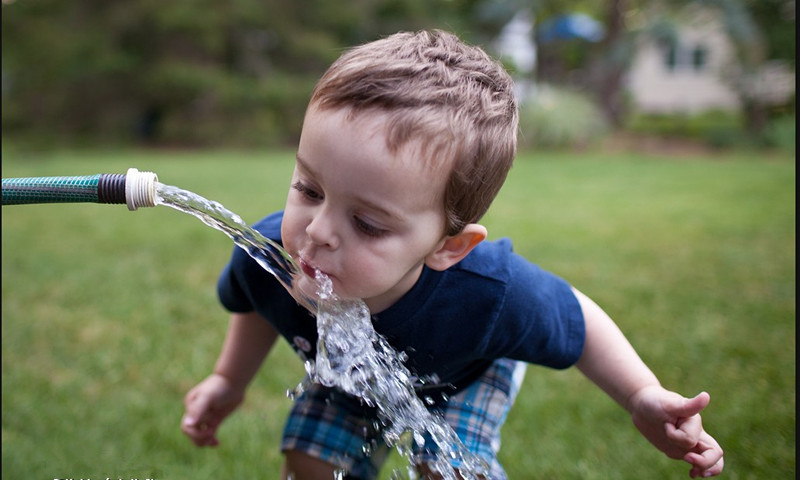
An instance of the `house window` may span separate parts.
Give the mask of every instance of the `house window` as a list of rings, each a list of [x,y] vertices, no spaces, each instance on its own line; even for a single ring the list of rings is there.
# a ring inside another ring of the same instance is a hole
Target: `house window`
[[[674,43],[665,46],[663,51],[664,55],[664,64],[668,71],[672,72],[681,71],[681,72],[692,71],[698,72],[706,69],[708,60],[708,51],[706,47],[700,44],[692,46],[688,46]]]
[[[665,53],[665,65],[669,71],[674,71],[677,66],[677,52],[678,48],[674,43],[667,46]]]
[[[706,66],[707,58],[707,51],[705,47],[700,44],[693,49],[692,54],[692,67],[697,71],[704,70]]]

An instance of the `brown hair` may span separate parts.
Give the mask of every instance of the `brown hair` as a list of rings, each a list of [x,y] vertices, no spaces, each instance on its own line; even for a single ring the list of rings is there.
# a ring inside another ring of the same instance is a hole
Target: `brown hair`
[[[516,151],[518,115],[511,78],[501,65],[493,60],[480,48],[464,44],[454,34],[437,31],[403,32],[350,49],[335,61],[318,82],[312,94],[310,105],[320,108],[348,108],[352,114],[373,109],[388,113],[387,147],[394,151],[413,141],[419,141],[425,154],[434,161],[450,163],[451,167],[444,194],[444,205],[447,219],[446,235],[458,234],[466,224],[478,221],[485,213],[505,180]]]

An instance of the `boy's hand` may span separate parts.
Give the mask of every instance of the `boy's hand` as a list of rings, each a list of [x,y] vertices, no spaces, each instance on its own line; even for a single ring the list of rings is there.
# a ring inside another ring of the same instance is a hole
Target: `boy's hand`
[[[629,407],[634,423],[641,433],[655,446],[671,458],[684,460],[693,466],[690,471],[691,478],[715,476],[722,472],[724,464],[723,452],[718,442],[703,429],[700,413],[710,402],[710,396],[705,391],[693,398],[688,399],[676,393],[666,390],[659,386],[650,386],[644,388],[631,397]]]
[[[212,374],[188,392],[184,400],[185,412],[181,424],[181,430],[198,446],[217,446],[219,442],[216,436],[217,429],[223,420],[242,403],[244,396],[244,390],[235,388],[227,378],[218,374]]]

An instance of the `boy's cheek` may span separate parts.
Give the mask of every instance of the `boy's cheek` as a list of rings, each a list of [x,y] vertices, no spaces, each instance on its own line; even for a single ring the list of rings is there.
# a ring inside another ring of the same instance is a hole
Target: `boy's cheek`
[[[281,227],[281,237],[284,248],[293,256],[297,255],[296,242],[297,228],[292,221],[290,216],[285,215]]]

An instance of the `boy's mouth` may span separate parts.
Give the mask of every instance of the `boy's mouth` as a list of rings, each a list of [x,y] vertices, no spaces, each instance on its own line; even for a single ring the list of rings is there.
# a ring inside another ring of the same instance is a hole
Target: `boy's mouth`
[[[316,276],[317,268],[313,267],[306,262],[306,261],[301,258],[299,262],[299,265],[302,271],[307,275],[312,278],[316,278]]]

